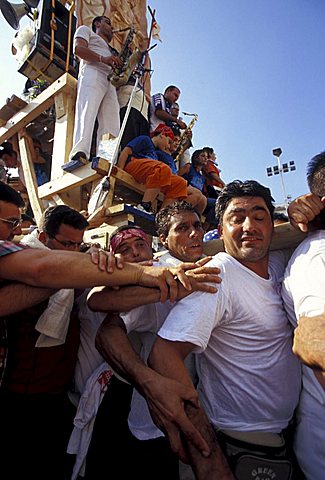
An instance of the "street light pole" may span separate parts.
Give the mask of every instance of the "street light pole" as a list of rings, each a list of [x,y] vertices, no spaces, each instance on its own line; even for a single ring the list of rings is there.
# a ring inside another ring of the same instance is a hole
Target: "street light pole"
[[[282,153],[282,149],[280,148],[276,148],[272,150],[273,155],[277,158],[277,166],[269,167],[268,166],[266,170],[267,172],[267,176],[270,176],[280,174],[282,188],[283,190],[284,200],[286,205],[288,205],[289,201],[289,197],[286,192],[283,174],[284,173],[291,171],[295,171],[296,169],[294,162],[295,161],[290,161],[288,166],[288,163],[281,164],[280,157]]]

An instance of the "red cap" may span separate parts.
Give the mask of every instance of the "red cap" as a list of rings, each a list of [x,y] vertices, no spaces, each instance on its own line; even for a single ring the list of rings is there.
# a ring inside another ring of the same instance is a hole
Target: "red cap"
[[[154,131],[150,133],[151,138],[152,137],[157,135],[158,134],[162,133],[166,136],[170,137],[173,141],[174,139],[174,134],[171,128],[162,123],[158,125]]]

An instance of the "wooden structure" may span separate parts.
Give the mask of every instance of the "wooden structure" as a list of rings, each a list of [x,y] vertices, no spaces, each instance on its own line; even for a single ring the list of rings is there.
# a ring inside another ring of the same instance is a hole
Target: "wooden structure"
[[[64,172],[61,166],[68,161],[69,155],[72,145],[75,110],[76,90],[77,80],[68,73],[65,73],[28,104],[16,97],[0,110],[0,144],[7,140],[11,141],[19,154],[30,204],[37,223],[47,205],[66,204],[87,214],[88,201],[95,187],[108,173],[110,169],[110,162],[102,158],[95,158],[92,163],[83,166],[71,172]],[[105,234],[102,230],[106,225],[108,233],[113,229],[109,226],[138,223],[150,234],[154,234],[154,217],[131,207],[140,202],[144,191],[144,185],[139,184],[126,172],[113,165],[109,180],[109,190],[102,205],[88,217],[91,229],[101,227],[101,238],[105,238]],[[33,165],[33,159],[35,155],[32,138],[28,131],[30,127],[45,111],[54,106],[55,110],[55,121],[51,132],[53,139],[51,177],[50,181],[38,187],[36,181]],[[86,236],[87,240],[97,234],[89,231]]]

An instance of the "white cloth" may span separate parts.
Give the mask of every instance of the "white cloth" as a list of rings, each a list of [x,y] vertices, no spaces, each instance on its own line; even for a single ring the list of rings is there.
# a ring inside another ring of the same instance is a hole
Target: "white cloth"
[[[76,306],[78,310],[78,316],[80,323],[80,342],[77,361],[75,369],[74,382],[75,393],[80,397],[84,390],[87,380],[97,367],[102,364],[103,358],[95,347],[95,339],[97,330],[106,316],[107,312],[94,312],[89,309],[87,305],[87,297],[91,289],[85,289],[85,290],[76,300]]]
[[[79,475],[84,476],[86,464],[86,457],[90,443],[97,413],[99,406],[106,391],[113,373],[106,362],[102,362],[89,378],[87,382],[79,403],[76,415],[74,419],[74,427],[68,443],[67,452],[76,455],[76,459],[72,473],[71,480],[76,480]]]
[[[297,247],[288,264],[285,274],[283,285],[282,294],[286,309],[290,320],[295,327],[300,316],[315,316],[323,313],[325,308],[325,231],[321,230],[309,234],[305,240]],[[325,469],[325,392],[316,378],[311,368],[303,364],[302,371],[303,387],[297,414],[298,425],[295,432],[294,447],[299,463],[304,472],[307,480],[323,480]]]
[[[166,318],[173,305],[168,301],[163,304],[159,303],[141,306],[132,310],[126,314],[122,315],[128,333],[137,331],[143,347],[139,353],[142,359],[146,362],[151,350],[153,344],[156,338],[156,334]],[[134,388],[132,399],[130,413],[128,419],[128,423],[130,430],[134,436],[140,440],[147,440],[163,436],[161,430],[157,428],[152,420],[147,403],[143,396]],[[159,263],[155,266],[177,266],[181,261],[174,257],[168,252],[159,257]],[[193,379],[195,379],[195,373],[194,356],[190,355],[186,360],[186,365]]]
[[[61,289],[49,298],[48,306],[38,320],[34,329],[41,333],[36,342],[36,347],[48,347],[57,346],[65,343],[66,335],[69,327],[70,317],[74,302],[74,289]],[[22,238],[21,243],[33,248],[49,249],[43,243],[38,240],[38,231],[36,230]]]
[[[279,432],[288,425],[298,401],[300,386],[300,365],[291,350],[292,344],[292,330],[283,308],[280,293],[280,283],[284,268],[284,259],[275,253],[271,253],[269,264],[269,279],[262,278],[227,254],[223,252],[216,255],[206,266],[218,266],[221,270],[222,282],[215,293],[196,292],[177,303],[170,313],[159,332],[161,337],[174,341],[189,342],[197,346],[196,351],[200,353],[196,358],[196,363],[199,380],[198,389],[202,403],[212,424],[217,428],[244,431],[256,431]]]
[[[74,132],[73,147],[70,153],[70,158],[79,151],[84,152],[89,159],[93,132],[96,116],[98,121],[97,140],[97,150],[100,141],[103,134],[109,133],[116,137],[118,134],[120,125],[119,112],[119,105],[115,88],[107,78],[108,73],[112,70],[108,66],[99,62],[87,62],[81,59],[78,79],[78,83]],[[93,32],[89,27],[82,25],[76,30],[74,38],[81,38],[87,41],[88,48],[102,56],[108,56],[113,54],[108,45],[100,36]]]

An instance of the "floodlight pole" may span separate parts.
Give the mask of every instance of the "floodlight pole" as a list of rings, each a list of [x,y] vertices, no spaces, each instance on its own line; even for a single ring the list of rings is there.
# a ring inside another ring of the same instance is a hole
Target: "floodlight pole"
[[[280,176],[281,178],[281,182],[284,196],[284,200],[286,205],[288,204],[288,198],[286,192],[283,176],[283,171],[280,159],[280,155],[282,154],[282,149],[280,148],[276,148],[272,150],[273,155],[277,158],[278,167]]]

